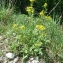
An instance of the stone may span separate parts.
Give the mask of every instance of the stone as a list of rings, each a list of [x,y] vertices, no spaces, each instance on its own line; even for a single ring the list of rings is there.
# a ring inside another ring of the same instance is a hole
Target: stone
[[[19,57],[15,57],[17,58],[14,58],[13,63],[17,63],[19,59]]]
[[[39,61],[37,60],[33,60],[32,63],[39,63]]]
[[[12,53],[10,52],[6,54],[6,57],[10,59],[12,59],[16,56]]]
[[[34,60],[33,56],[31,59],[30,57],[30,61],[33,61]]]
[[[36,61],[33,57],[29,59],[26,63],[40,63],[37,59]]]

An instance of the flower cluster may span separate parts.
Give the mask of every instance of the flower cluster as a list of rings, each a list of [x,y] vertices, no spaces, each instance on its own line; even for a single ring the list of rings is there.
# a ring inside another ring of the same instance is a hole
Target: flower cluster
[[[35,0],[30,0],[31,3],[35,2]]]
[[[46,12],[47,14],[47,10],[46,6],[47,8],[47,4],[46,2],[43,6],[43,10],[38,14],[41,16],[45,16]]]
[[[46,3],[42,6],[44,6],[44,8],[46,8],[48,4]]]
[[[17,30],[21,29],[19,30],[25,29],[25,26],[24,25],[18,26],[18,24],[14,24],[13,27],[13,29]]]
[[[30,6],[26,8],[26,11],[29,12],[34,13],[34,8],[31,6]]]
[[[39,16],[44,16],[45,15],[43,10],[39,13],[41,15]]]
[[[36,25],[36,28],[40,30],[45,30],[45,27],[42,25]]]
[[[52,20],[51,16],[46,16],[46,19],[51,20]]]
[[[40,46],[44,43],[40,42],[39,43],[35,43],[34,46],[38,47],[36,46]]]
[[[17,24],[15,24],[14,23],[13,28],[17,27]]]
[[[23,24],[21,27],[20,25],[20,28],[21,30],[26,28],[25,27]]]

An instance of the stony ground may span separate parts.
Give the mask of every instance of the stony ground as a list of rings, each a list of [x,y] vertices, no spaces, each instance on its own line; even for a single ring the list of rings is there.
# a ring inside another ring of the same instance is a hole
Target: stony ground
[[[6,57],[6,54],[9,52],[8,47],[9,47],[8,44],[8,37],[7,39],[5,35],[0,35],[0,63],[22,63],[21,58],[17,57],[19,56],[13,58],[12,60]]]
[[[8,43],[8,38],[6,38],[6,36],[2,34],[1,36],[0,34],[0,63],[23,63],[22,58],[21,58],[17,56],[15,56],[15,57],[11,59],[6,57],[6,54],[9,53],[8,46],[9,48]],[[40,61],[33,59],[30,58],[29,60],[24,63],[45,63],[45,61],[43,60]]]

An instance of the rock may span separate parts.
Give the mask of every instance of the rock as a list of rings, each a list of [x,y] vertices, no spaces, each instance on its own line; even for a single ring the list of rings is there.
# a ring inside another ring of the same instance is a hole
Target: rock
[[[33,60],[32,63],[39,63],[39,61],[37,60]]]
[[[33,61],[34,60],[33,56],[31,59],[30,57],[30,61]]]
[[[17,63],[19,59],[19,57],[17,57],[12,60],[10,62],[10,60],[6,63]]]
[[[8,63],[6,62],[7,58],[3,56],[1,56],[0,59],[0,63]]]
[[[33,57],[29,59],[26,63],[39,63],[39,61],[34,59]]]
[[[17,63],[19,59],[19,57],[16,57],[13,61],[13,63]]]
[[[3,56],[2,59],[2,60],[6,61],[4,60],[7,60],[7,58]]]
[[[25,63],[41,63],[37,60],[32,60],[34,61],[29,61]]]
[[[6,57],[10,59],[12,59],[16,56],[12,53],[10,52],[6,54]]]

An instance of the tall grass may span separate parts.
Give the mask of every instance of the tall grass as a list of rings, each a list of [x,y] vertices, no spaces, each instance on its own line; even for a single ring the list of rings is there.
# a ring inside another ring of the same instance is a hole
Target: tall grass
[[[45,59],[46,63],[57,63],[57,62],[61,63],[63,60],[62,61],[63,57],[63,44],[62,46],[63,42],[63,32],[58,25],[55,20],[50,17],[52,16],[46,16],[41,10],[41,15],[37,14],[39,15],[38,17],[34,17],[34,15],[30,16],[31,14],[31,10],[28,16],[23,14],[16,14],[12,12],[14,12],[13,9],[15,8],[10,8],[9,6],[6,10],[6,8],[2,9],[4,8],[1,8],[0,13],[0,25],[1,23],[0,30],[1,30],[0,33],[4,33],[4,31],[9,40],[8,44],[10,51],[14,52],[16,55],[19,55],[23,57],[23,59],[29,58],[31,56],[41,58]],[[30,6],[28,10],[29,12],[30,8]],[[32,7],[31,8],[32,10]]]

